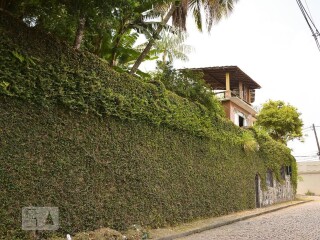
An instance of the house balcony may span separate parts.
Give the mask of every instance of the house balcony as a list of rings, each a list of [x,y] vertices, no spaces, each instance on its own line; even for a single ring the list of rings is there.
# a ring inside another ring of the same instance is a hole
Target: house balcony
[[[223,66],[219,67],[214,67],[196,68],[188,69],[195,72],[202,72],[204,76],[204,79],[213,92],[220,100],[224,108],[227,117],[235,124],[241,127],[246,126],[252,126],[256,119],[255,118],[256,113],[257,113],[251,105],[255,100],[255,90],[260,88],[260,85],[257,83],[237,66]]]
[[[235,91],[229,90],[222,90],[220,91],[214,91],[215,96],[222,102],[230,101],[231,102],[245,110],[252,115],[255,116],[257,112],[256,111],[249,102],[250,101],[247,101],[242,97]]]

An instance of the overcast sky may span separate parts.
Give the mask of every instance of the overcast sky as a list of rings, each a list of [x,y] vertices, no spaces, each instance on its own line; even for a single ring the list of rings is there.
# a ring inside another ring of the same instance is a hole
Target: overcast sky
[[[181,62],[175,61],[174,66],[178,68],[205,67],[231,65],[236,65],[262,86],[256,93],[256,100],[255,105],[259,105],[270,99],[275,100],[282,100],[296,107],[301,114],[306,129],[313,124],[320,126],[320,65],[320,53],[317,47],[309,29],[295,0],[239,0],[230,16],[212,28],[211,34],[199,33],[195,28],[190,18],[188,22],[188,29],[189,37],[186,43],[194,47],[195,51],[189,55],[189,62]],[[316,155],[317,149],[314,134],[309,128],[305,130],[308,135],[304,144],[298,142],[290,143],[289,147],[293,148],[293,155],[304,156]],[[320,0],[306,0],[315,24],[320,31]],[[297,158],[297,160],[310,160],[310,158]],[[303,3],[306,7],[306,1],[302,0]],[[318,128],[319,134],[320,138],[320,128]]]

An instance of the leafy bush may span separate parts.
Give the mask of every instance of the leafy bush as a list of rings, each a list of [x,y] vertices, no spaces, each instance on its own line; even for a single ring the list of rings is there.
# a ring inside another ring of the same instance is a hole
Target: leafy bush
[[[305,194],[305,195],[310,196],[315,196],[315,193],[310,191],[309,189]]]
[[[217,115],[221,117],[225,117],[225,112],[224,112],[221,104],[212,92],[210,87],[203,78],[203,73],[196,72],[189,70],[179,70],[173,69],[172,65],[168,62],[166,63],[158,62],[157,70],[154,74],[154,78],[160,81],[164,84],[167,89],[174,92],[180,96],[188,99],[193,102],[198,102],[206,107],[212,115]]]

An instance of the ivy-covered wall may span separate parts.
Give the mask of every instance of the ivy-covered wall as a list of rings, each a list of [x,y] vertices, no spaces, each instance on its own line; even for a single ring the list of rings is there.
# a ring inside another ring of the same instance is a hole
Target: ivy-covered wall
[[[217,115],[211,115],[206,108],[197,103],[190,102],[166,90],[160,82],[145,83],[128,75],[115,73],[102,61],[87,53],[76,52],[63,43],[37,29],[28,28],[7,14],[0,11],[0,209],[0,239],[27,239],[28,233],[21,230],[21,208],[28,206],[49,206],[60,207],[60,233],[72,233],[106,226],[117,229],[124,229],[133,224],[155,227],[179,223],[203,217],[214,216],[255,207],[255,177],[258,172],[264,182],[266,169],[270,168],[276,173],[275,177],[280,180],[280,166],[293,166],[295,180],[295,162],[288,149],[259,132],[251,132],[261,147],[256,151],[244,150],[244,131]]]

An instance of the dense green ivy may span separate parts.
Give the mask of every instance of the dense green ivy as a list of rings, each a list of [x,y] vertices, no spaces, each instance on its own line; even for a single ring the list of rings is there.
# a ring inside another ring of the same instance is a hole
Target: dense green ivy
[[[102,61],[88,53],[76,52],[63,43],[37,29],[28,28],[0,11],[0,203],[0,239],[28,239],[28,233],[21,230],[21,208],[27,206],[57,206],[60,211],[60,233],[72,233],[106,226],[117,229],[124,229],[133,224],[155,227],[175,224],[203,217],[216,216],[227,213],[255,207],[254,179],[257,172],[264,179],[266,169],[271,168],[278,177],[281,166],[296,166],[288,148],[257,131],[252,131],[260,149],[256,151],[245,151],[243,139],[243,131],[219,116],[210,115],[205,107],[198,103],[193,103],[166,90],[160,82],[144,83],[127,75],[114,72]],[[292,177],[296,181],[295,169]]]
[[[83,52],[77,52],[50,36],[43,34],[39,30],[27,28],[22,23],[14,22],[6,15],[1,14],[2,25],[0,30],[3,37],[0,40],[1,47],[0,54],[1,68],[0,93],[21,98],[28,101],[36,102],[45,106],[58,104],[79,112],[93,112],[99,116],[112,115],[122,119],[141,120],[146,120],[158,125],[164,124],[174,128],[183,129],[202,136],[208,135],[208,130],[211,126],[211,120],[208,110],[200,104],[190,102],[166,90],[161,82],[145,83],[127,74],[119,74],[108,67],[106,63],[89,53]],[[216,99],[216,105],[220,104]]]

